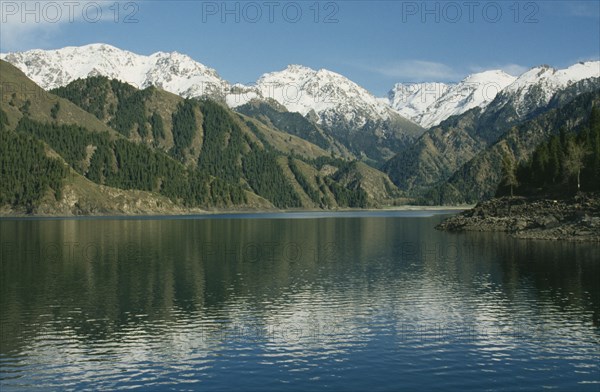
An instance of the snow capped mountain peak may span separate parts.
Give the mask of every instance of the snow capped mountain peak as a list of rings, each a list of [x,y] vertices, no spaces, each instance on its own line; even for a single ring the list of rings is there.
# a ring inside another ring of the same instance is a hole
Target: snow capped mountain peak
[[[16,66],[44,89],[51,89],[64,86],[79,78],[101,75],[128,83],[140,88],[144,88],[152,85],[185,97],[200,96],[210,94],[224,95],[229,87],[228,83],[221,79],[215,70],[198,63],[188,56],[177,52],[158,52],[149,56],[139,55],[107,44],[98,43],[77,47],[67,47],[55,50],[32,50],[27,52],[2,54],[0,57]]]
[[[434,126],[451,116],[461,114],[475,107],[486,107],[502,89],[513,82],[516,78],[500,70],[491,70],[472,74],[456,84],[434,83],[398,84],[389,92],[390,105],[400,113],[427,128]]]
[[[524,73],[502,91],[500,104],[504,104],[509,101],[515,102],[515,109],[519,115],[525,115],[538,107],[548,104],[556,92],[566,88],[582,80],[593,78],[600,78],[600,61],[589,61],[575,64],[565,69],[556,69],[547,65],[543,65],[532,68]]]
[[[34,53],[43,54],[41,53],[63,54],[63,55],[80,53],[101,52],[113,53],[117,52],[121,54],[125,53],[130,54],[134,54],[127,51],[113,46],[109,44],[101,43],[93,43],[80,46],[69,46],[58,49],[50,50],[35,49],[23,53]]]
[[[600,61],[589,61],[575,64],[565,69],[556,69],[547,65],[541,65],[530,69],[518,77],[512,76],[501,70],[492,70],[471,74],[457,84],[431,83],[407,84],[398,84],[389,92],[388,97],[391,106],[404,116],[427,128],[434,126],[451,116],[461,114],[473,108],[478,107],[485,109],[500,94],[501,102],[516,101],[516,111],[525,115],[530,109],[546,105],[555,93],[579,81],[594,77],[600,77]]]
[[[556,73],[556,69],[547,65],[542,65],[533,67],[528,70],[519,76],[512,85],[508,86],[508,90],[515,90],[524,85],[536,83],[541,79],[547,79],[551,77]]]
[[[580,62],[562,70],[545,65],[532,68],[517,78],[499,70],[490,70],[471,74],[457,84],[437,83],[420,83],[396,84],[386,98],[377,98],[360,86],[338,73],[325,69],[316,70],[302,65],[290,64],[284,70],[263,74],[254,85],[231,85],[220,77],[216,71],[179,52],[157,52],[146,57],[101,42],[77,47],[72,46],[54,50],[32,50],[25,52],[0,54],[0,58],[12,63],[43,88],[50,89],[66,85],[79,78],[101,75],[123,81],[140,88],[155,86],[184,97],[216,96],[225,99],[229,107],[236,107],[255,99],[273,99],[293,112],[315,115],[319,122],[327,124],[341,119],[360,128],[369,121],[386,120],[399,114],[425,127],[434,126],[451,116],[461,114],[475,107],[485,108],[500,94],[501,101],[511,99],[518,101],[516,111],[526,113],[528,108],[547,104],[555,93],[581,80],[600,76],[600,61]]]
[[[600,77],[600,61],[590,61],[586,62],[580,62],[564,69],[556,69],[547,65],[543,65],[531,68],[516,79],[514,83],[507,87],[507,91],[512,92],[521,91],[530,87],[531,85],[540,84],[548,88],[556,90],[585,79],[596,77]]]
[[[291,64],[286,67],[284,71],[295,73],[301,73],[314,72],[316,71],[311,68],[303,65],[297,64]]]
[[[91,44],[83,45],[79,47],[72,46],[67,48],[69,48],[87,50],[100,50],[119,51],[124,51],[109,44],[103,43],[93,43]]]
[[[285,106],[289,111],[300,113],[305,116],[311,112],[317,115],[320,123],[329,123],[333,121],[333,117],[342,117],[347,121],[355,123],[358,127],[362,126],[369,120],[384,120],[388,119],[392,110],[388,105],[375,97],[366,90],[340,74],[326,69],[315,70],[301,65],[291,65],[281,71],[267,73],[260,77],[253,89],[254,94],[250,94],[246,91],[247,100],[239,99],[234,104],[233,99],[228,98],[228,103],[232,106],[240,105],[255,97],[270,98]]]
[[[499,79],[504,80],[509,80],[513,81],[517,78],[501,70],[489,70],[468,75],[462,82],[473,82],[482,83],[480,82],[489,83],[498,82]]]
[[[588,78],[593,76],[598,77],[600,74],[600,61],[589,61],[585,62],[579,62],[565,69],[557,71],[557,76],[561,78],[568,78],[573,81],[576,81]]]
[[[320,78],[324,78],[337,79],[341,78],[346,79],[343,75],[340,74],[330,70],[324,68],[320,68],[316,73],[316,76]]]
[[[397,83],[388,94],[388,100],[390,105],[405,117],[409,118],[418,123],[425,112],[432,105],[452,86],[445,83],[435,83]]]

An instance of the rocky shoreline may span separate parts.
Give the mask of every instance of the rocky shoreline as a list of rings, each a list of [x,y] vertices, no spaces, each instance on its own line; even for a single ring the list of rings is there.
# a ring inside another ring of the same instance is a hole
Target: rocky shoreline
[[[517,238],[548,240],[562,240],[582,242],[600,242],[600,194],[579,194],[573,198],[558,200],[537,198],[513,197],[502,197],[479,203],[472,209],[447,219],[438,225],[435,229],[450,231],[493,231],[506,232]]]

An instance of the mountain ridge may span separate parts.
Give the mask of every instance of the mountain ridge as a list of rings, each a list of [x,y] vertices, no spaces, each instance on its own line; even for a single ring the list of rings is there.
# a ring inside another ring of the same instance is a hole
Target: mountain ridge
[[[80,214],[183,213],[218,208],[280,209],[285,208],[335,209],[387,205],[401,194],[386,175],[361,163],[335,159],[326,151],[300,138],[270,127],[212,100],[189,100],[153,87],[138,91],[131,85],[99,76],[73,82],[64,88],[38,95],[40,89],[19,69],[0,59],[0,82],[23,86],[0,102],[1,155],[5,166],[15,170],[2,173],[2,184],[8,184],[0,189],[0,213]],[[42,166],[51,176],[36,174]]]
[[[26,75],[46,89],[62,87],[76,80],[96,76],[104,76],[130,84],[141,89],[152,86],[171,92],[185,98],[198,98],[207,97],[228,103],[231,108],[242,105],[253,99],[272,99],[285,106],[288,111],[300,113],[325,129],[329,135],[336,138],[357,157],[366,160],[376,166],[391,158],[395,150],[424,132],[423,128],[404,118],[389,106],[355,83],[339,74],[325,69],[315,70],[299,65],[291,65],[284,70],[264,74],[254,86],[232,84],[222,79],[215,70],[195,61],[188,56],[175,52],[158,52],[148,56],[139,55],[104,44],[92,44],[88,46],[63,48],[51,51],[35,50],[26,52],[2,54],[0,57],[24,71]]]
[[[224,101],[232,108],[244,105],[253,99],[273,99],[283,105],[291,112],[297,112],[314,119],[317,123],[331,126],[333,122],[339,123],[340,115],[350,127],[361,128],[368,122],[385,122],[392,116],[400,116],[425,128],[436,126],[453,115],[459,115],[475,107],[486,108],[501,92],[521,94],[526,101],[529,88],[541,79],[545,81],[542,98],[548,98],[567,85],[600,73],[600,61],[580,62],[564,69],[557,69],[547,66],[533,67],[521,75],[513,76],[496,69],[470,74],[457,83],[426,82],[420,83],[396,83],[385,98],[377,97],[343,75],[323,68],[313,69],[303,65],[291,64],[282,70],[264,73],[253,85],[233,84],[220,77],[217,71],[177,51],[167,52],[160,51],[149,55],[142,55],[101,43],[79,46],[70,46],[53,50],[35,50],[0,54],[1,58],[14,64],[45,90],[64,86],[78,78],[100,75],[129,83],[141,89],[152,85],[186,98],[210,97]],[[379,127],[385,132],[386,127]]]
[[[512,76],[500,70],[490,70],[469,75],[460,82],[455,84],[450,84],[433,82],[396,84],[388,94],[388,100],[391,106],[406,117],[429,129],[439,125],[445,120],[452,116],[462,114],[476,107],[485,109],[498,97],[503,98],[504,103],[509,100],[518,101],[517,112],[522,116],[527,115],[532,110],[527,110],[527,106],[533,107],[546,105],[555,93],[573,84],[586,79],[600,76],[600,61],[588,61],[576,63],[564,69],[558,69],[545,65],[533,67],[519,76]]]
[[[500,70],[490,70],[469,75],[458,83],[452,84],[429,82],[418,84],[396,84],[388,94],[390,105],[402,114],[426,128],[430,128],[437,125],[452,115],[458,115],[476,107],[485,108],[495,97],[500,91],[518,79]]]
[[[533,148],[552,132],[556,133],[561,126],[571,130],[578,121],[585,117],[577,102],[584,102],[581,98],[600,91],[600,77],[582,80],[555,93],[545,106],[535,106],[526,117],[517,115],[515,106],[519,104],[519,95],[505,102],[499,95],[486,109],[474,108],[461,115],[452,117],[444,121],[440,125],[429,130],[407,149],[401,151],[385,165],[384,170],[400,189],[413,196],[423,196],[421,200],[429,199],[441,204],[472,202],[492,196],[500,173],[502,155],[498,146],[504,146],[509,140],[511,145],[520,146],[519,152],[514,155],[519,160],[527,159]],[[552,113],[564,113],[572,113],[573,118],[562,119],[559,126],[557,116],[552,117]],[[556,118],[549,122],[547,118]]]

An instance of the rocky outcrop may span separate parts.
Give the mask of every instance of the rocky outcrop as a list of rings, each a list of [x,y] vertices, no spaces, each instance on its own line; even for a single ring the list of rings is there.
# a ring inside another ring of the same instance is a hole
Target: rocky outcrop
[[[472,209],[447,219],[440,224],[436,228],[440,230],[455,231],[500,231],[509,233],[517,238],[595,242],[600,242],[600,194],[580,194],[572,198],[561,200],[535,199],[520,197],[506,197],[494,199],[480,203]]]

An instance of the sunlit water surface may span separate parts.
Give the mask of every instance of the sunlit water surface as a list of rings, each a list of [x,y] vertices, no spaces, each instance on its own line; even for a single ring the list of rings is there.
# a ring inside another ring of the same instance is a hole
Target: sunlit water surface
[[[141,388],[145,390],[213,390],[234,389],[264,391],[301,390],[539,390],[545,388],[598,391],[600,387],[600,246],[593,245],[515,240],[501,234],[479,233],[449,234],[432,229],[443,218],[442,214],[416,211],[333,214],[312,213],[136,219],[0,220],[1,266],[0,310],[1,314],[0,390],[111,390]]]

